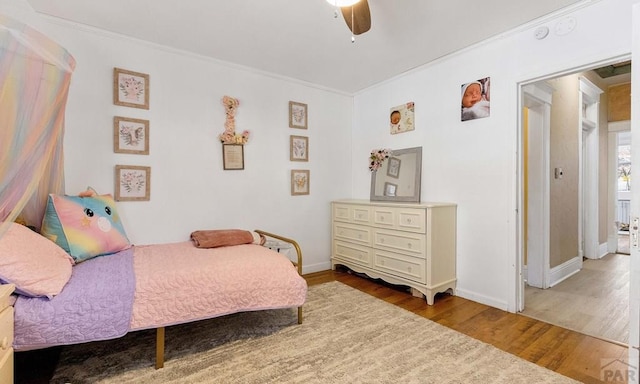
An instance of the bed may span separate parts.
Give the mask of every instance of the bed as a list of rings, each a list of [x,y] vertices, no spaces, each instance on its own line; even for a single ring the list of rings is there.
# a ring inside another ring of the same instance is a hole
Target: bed
[[[282,254],[258,244],[242,244],[212,248],[197,248],[193,241],[128,247],[112,254],[93,258],[73,265],[70,277],[58,293],[35,295],[30,285],[17,281],[22,288],[14,303],[15,313],[14,350],[22,351],[117,338],[129,332],[146,329],[156,329],[156,368],[162,368],[164,363],[164,328],[169,326],[241,312],[285,308],[297,308],[297,322],[302,324],[302,306],[306,300],[307,284],[301,276],[302,253],[296,241],[272,233],[256,230],[257,234],[292,244],[298,259],[293,261]],[[10,280],[0,270],[0,278],[4,281]],[[8,251],[2,248],[3,238],[0,242],[0,253]],[[56,275],[64,274],[55,270]]]

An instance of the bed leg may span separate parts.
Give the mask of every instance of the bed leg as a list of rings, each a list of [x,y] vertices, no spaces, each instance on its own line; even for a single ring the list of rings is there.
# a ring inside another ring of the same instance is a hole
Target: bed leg
[[[165,329],[166,328],[162,327],[157,328],[156,341],[156,361],[155,368],[158,369],[163,368],[164,364],[164,349],[165,333]]]
[[[303,306],[298,307],[298,324],[302,324],[303,320],[302,307]]]

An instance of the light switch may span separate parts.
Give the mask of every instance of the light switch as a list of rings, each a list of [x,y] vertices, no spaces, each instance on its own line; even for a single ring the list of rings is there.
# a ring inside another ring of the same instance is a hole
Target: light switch
[[[556,167],[555,170],[554,175],[555,173],[555,179],[561,179],[563,176],[563,169],[559,167]]]

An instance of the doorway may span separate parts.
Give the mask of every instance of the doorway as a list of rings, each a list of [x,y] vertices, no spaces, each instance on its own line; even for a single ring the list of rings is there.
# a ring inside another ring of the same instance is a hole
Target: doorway
[[[525,316],[535,301],[528,288],[536,286],[541,296],[559,290],[575,290],[577,294],[584,293],[606,301],[607,284],[623,287],[628,302],[628,265],[608,254],[616,252],[618,245],[618,230],[613,228],[614,218],[607,207],[611,182],[609,158],[611,151],[607,133],[608,125],[608,103],[600,103],[600,90],[606,90],[617,81],[630,82],[630,75],[613,79],[601,79],[595,70],[589,70],[544,80],[522,86],[522,176],[522,257],[523,293],[518,307]],[[542,309],[536,312],[532,317],[594,336],[622,342],[619,336],[612,337],[590,333],[584,323],[589,321],[596,322],[599,315],[581,312],[583,307],[602,309],[603,305],[582,303],[576,306],[578,296],[571,297],[556,295],[544,302]],[[600,311],[619,317],[616,321],[624,323],[628,335],[628,306]],[[559,309],[568,309],[564,320],[578,322],[573,326],[546,318],[545,314],[559,313]],[[584,279],[580,288],[570,287],[574,276],[586,277],[590,274],[595,277]],[[545,102],[539,91],[544,88],[551,89],[551,98]],[[597,276],[612,275],[610,282],[597,282]],[[616,241],[612,250],[609,239],[612,233]],[[613,301],[620,303],[620,298],[616,297]],[[550,122],[545,122],[545,112]]]
[[[611,171],[615,176],[615,181],[613,184],[614,193],[615,221],[615,228],[616,240],[615,238],[616,253],[630,255],[629,240],[630,210],[631,180],[631,134],[629,128],[629,121],[617,124],[613,124],[609,131],[610,140],[613,140],[612,146],[614,150],[612,154],[613,162]]]

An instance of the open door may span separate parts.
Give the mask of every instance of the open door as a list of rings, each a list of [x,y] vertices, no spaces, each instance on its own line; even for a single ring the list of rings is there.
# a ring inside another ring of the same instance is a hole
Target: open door
[[[629,374],[629,383],[639,384],[640,380],[639,376],[640,358],[639,350],[640,346],[640,251],[638,245],[638,232],[640,224],[640,188],[631,188],[630,208],[631,212],[630,227],[630,289],[629,302],[630,312],[629,335],[629,368],[636,371]],[[640,4],[636,3],[633,7],[632,32],[632,77],[631,133],[632,139],[631,164],[640,164],[640,96],[640,78],[638,78],[640,71]]]

